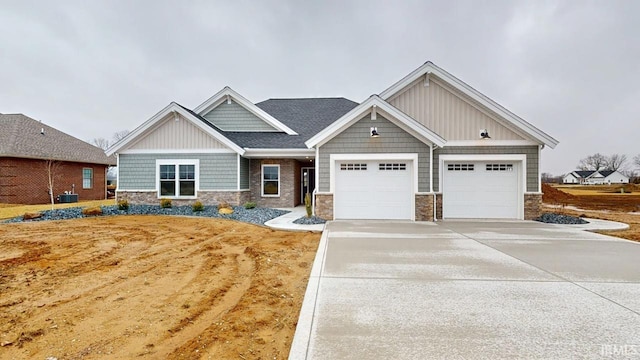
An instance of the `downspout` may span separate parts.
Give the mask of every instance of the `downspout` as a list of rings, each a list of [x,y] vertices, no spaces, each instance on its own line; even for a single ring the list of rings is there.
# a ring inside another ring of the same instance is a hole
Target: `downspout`
[[[118,193],[120,185],[120,175],[119,168],[120,170],[119,157],[119,153],[116,153],[116,163],[117,171],[116,184],[116,188],[114,196],[114,197],[117,203],[118,200]]]
[[[434,144],[431,144],[430,147],[430,192],[432,193],[433,199],[433,221],[436,222],[437,220],[437,215],[436,204],[437,206],[436,198],[436,194],[434,193],[433,182],[433,150]]]
[[[315,207],[317,190],[319,186],[319,147],[316,147],[316,151],[314,163],[315,173],[314,175],[315,179],[315,184],[314,189],[312,192],[312,215],[314,216],[316,215],[315,211]]]

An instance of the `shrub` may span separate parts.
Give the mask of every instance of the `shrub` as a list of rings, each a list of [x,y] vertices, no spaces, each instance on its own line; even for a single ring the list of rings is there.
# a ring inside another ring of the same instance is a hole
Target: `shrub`
[[[245,209],[253,209],[258,205],[254,202],[245,202],[247,203],[243,203],[245,204],[243,205]]]
[[[118,206],[118,210],[122,210],[127,211],[129,210],[129,204],[127,200],[125,199],[121,199],[123,200],[119,200],[117,204]]]
[[[312,215],[312,204],[311,197],[310,193],[307,192],[305,195],[304,201],[307,215],[307,218],[310,218]]]
[[[172,200],[170,199],[162,198],[164,199],[160,199],[160,204],[161,208],[172,208]]]
[[[194,212],[199,212],[204,211],[204,206],[202,202],[198,200],[199,201],[194,202],[194,203],[192,206],[193,213]]]

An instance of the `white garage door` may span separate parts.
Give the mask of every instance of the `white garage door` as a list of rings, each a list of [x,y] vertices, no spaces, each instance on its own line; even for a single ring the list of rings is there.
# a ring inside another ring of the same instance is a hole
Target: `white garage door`
[[[520,162],[460,162],[445,162],[443,172],[443,218],[459,218],[516,219],[520,218],[521,199],[520,180]]]
[[[413,219],[412,213],[414,200],[413,179],[413,168],[412,161],[336,161],[335,168],[334,210],[336,219]]]

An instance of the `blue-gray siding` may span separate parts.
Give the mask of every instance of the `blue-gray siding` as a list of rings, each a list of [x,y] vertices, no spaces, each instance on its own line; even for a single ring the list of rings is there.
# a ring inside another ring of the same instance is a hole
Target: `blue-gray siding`
[[[250,160],[246,158],[242,157],[240,159],[240,189],[249,189],[250,187],[250,177],[249,173],[250,169]]]
[[[264,121],[235,102],[230,103],[224,102],[203,116],[206,119],[224,131],[260,131],[273,132],[278,131]]]
[[[434,191],[439,191],[439,155],[472,155],[495,154],[522,154],[526,155],[527,192],[538,192],[538,167],[539,163],[538,150],[538,146],[478,146],[474,147],[445,147],[434,151]]]
[[[430,192],[429,184],[430,178],[429,170],[430,150],[429,146],[425,144],[378,114],[377,119],[372,121],[369,115],[364,116],[350,127],[319,148],[319,164],[320,168],[319,179],[319,191],[324,192],[330,191],[330,154],[347,154],[356,153],[369,154],[378,153],[382,154],[391,153],[418,153],[418,192]],[[372,139],[370,132],[370,127],[377,127],[380,137]]]
[[[200,159],[200,175],[199,179],[200,185],[200,190],[237,190],[237,154],[230,153],[228,154],[119,154],[119,181],[118,186],[119,190],[154,190],[157,188],[156,181],[156,159]]]

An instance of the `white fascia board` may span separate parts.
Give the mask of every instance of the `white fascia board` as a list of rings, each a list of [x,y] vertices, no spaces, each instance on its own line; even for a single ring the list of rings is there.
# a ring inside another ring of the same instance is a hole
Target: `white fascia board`
[[[245,148],[245,152],[244,157],[249,158],[257,158],[272,157],[287,158],[310,157],[315,157],[316,154],[314,149],[298,149],[300,148],[292,149],[265,149]]]
[[[388,100],[400,91],[420,77],[430,73],[435,75],[466,95],[494,112],[511,123],[517,128],[549,147],[554,148],[560,142],[550,136],[481,93],[451,74],[429,61],[382,92],[380,96],[383,100]]]
[[[377,107],[377,111],[381,111],[387,115],[386,118],[393,123],[414,136],[424,141],[425,140],[442,148],[447,141],[407,115],[391,105],[374,94],[365,101],[350,111],[339,119],[307,141],[305,145],[309,148],[324,144],[356,122],[363,115],[369,112],[374,105]]]
[[[445,147],[467,147],[474,146],[472,147],[481,146],[540,146],[540,144],[536,142],[528,140],[504,140],[482,139],[476,140],[459,140],[447,141]]]
[[[203,103],[194,109],[194,112],[202,116],[204,115],[222,103],[227,95],[242,106],[248,111],[252,113],[276,129],[284,132],[289,135],[299,135],[296,132],[267,113],[245,98],[237,92],[226,85],[222,90],[215,94]]]
[[[200,129],[228,147],[232,150],[241,155],[244,155],[244,149],[237,145],[209,126],[205,124],[199,119],[195,117],[189,112],[179,105],[172,101],[170,104],[151,118],[137,128],[120,141],[106,151],[107,155],[109,156],[117,152],[135,139],[142,135],[153,126],[164,119],[168,115],[174,112],[179,114],[183,117],[191,122]]]
[[[131,149],[129,150],[123,150],[117,154],[237,154],[237,152],[230,149]]]

